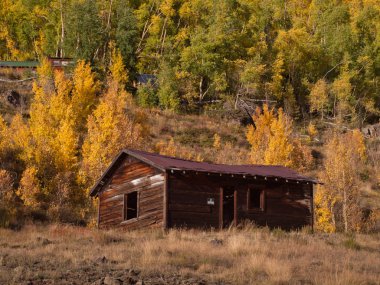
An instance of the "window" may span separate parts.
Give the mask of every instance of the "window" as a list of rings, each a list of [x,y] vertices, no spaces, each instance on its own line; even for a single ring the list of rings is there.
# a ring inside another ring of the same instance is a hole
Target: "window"
[[[124,195],[124,208],[123,210],[124,220],[128,220],[132,219],[137,218],[138,214],[138,193],[139,192],[135,191]]]
[[[247,198],[247,208],[250,210],[258,210],[263,211],[264,209],[264,200],[265,202],[264,195],[264,190],[256,189],[248,189]]]

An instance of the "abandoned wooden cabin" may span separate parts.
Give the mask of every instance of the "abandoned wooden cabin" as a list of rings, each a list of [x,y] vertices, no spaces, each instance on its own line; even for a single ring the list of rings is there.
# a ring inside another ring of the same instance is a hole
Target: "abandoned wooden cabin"
[[[134,229],[150,227],[161,227],[165,228],[178,227],[205,228],[223,228],[249,220],[260,226],[279,227],[285,229],[294,229],[306,226],[313,226],[313,185],[316,181],[307,177],[302,176],[291,169],[280,166],[246,165],[225,165],[191,161],[134,150],[123,150],[115,159],[92,189],[90,195],[99,197],[98,220],[99,228],[120,227],[127,229]]]

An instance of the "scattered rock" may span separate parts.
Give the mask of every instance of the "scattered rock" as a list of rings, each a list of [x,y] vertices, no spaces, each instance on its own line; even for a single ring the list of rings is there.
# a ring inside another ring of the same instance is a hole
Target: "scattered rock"
[[[4,256],[0,256],[0,266],[5,266],[6,265],[5,262],[5,257]]]
[[[107,263],[108,261],[108,259],[104,256],[102,257],[98,257],[100,258],[95,259],[95,263]]]
[[[323,264],[323,262],[319,261],[312,261],[311,264],[311,266],[322,266]]]
[[[295,284],[300,285],[311,285],[315,284],[310,280],[304,279],[301,279],[297,280]]]
[[[103,284],[104,278],[102,278],[98,280],[93,282],[93,283],[90,284],[92,285],[103,285],[104,283]]]
[[[140,270],[134,269],[130,269],[129,271],[129,275],[133,276],[137,276],[142,272]]]
[[[104,278],[103,283],[103,284],[108,285],[121,285],[123,282],[119,279],[113,278],[109,276],[108,276]]]
[[[122,284],[129,285],[135,285],[138,281],[137,277],[133,277],[129,276],[123,279],[124,281],[124,283]]]
[[[51,240],[45,238],[37,237],[36,239],[38,243],[40,243],[44,246],[52,243],[52,241],[49,241]]]
[[[42,244],[43,246],[48,245],[52,243],[51,241],[45,238],[42,240]]]
[[[13,269],[13,279],[14,283],[23,279],[25,272],[25,268],[23,266],[19,266]]]
[[[223,240],[215,238],[210,241],[210,242],[212,245],[219,246],[223,245]]]

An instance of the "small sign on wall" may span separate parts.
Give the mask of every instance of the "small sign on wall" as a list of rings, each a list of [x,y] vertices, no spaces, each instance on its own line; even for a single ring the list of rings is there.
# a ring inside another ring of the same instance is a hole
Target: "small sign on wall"
[[[207,205],[215,205],[215,201],[214,198],[207,198]]]

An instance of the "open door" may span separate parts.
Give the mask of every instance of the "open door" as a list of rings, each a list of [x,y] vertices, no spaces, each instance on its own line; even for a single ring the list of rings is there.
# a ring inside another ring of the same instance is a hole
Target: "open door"
[[[231,225],[237,226],[237,191],[232,187],[226,187],[224,188],[220,188],[219,219],[219,225],[220,229],[228,227]]]

